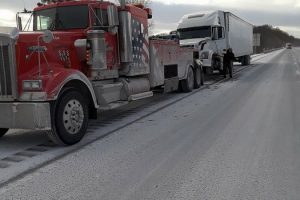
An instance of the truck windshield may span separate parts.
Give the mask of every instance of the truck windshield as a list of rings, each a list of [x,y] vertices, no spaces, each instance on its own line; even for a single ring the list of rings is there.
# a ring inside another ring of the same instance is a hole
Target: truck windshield
[[[34,12],[34,31],[49,30],[53,31],[58,30],[78,29],[82,29],[87,28],[89,24],[88,17],[88,7],[86,6],[70,6],[66,7],[62,7],[52,8]]]
[[[189,39],[202,38],[211,37],[211,26],[204,26],[200,27],[196,27],[181,29],[178,30],[179,38],[181,40]]]

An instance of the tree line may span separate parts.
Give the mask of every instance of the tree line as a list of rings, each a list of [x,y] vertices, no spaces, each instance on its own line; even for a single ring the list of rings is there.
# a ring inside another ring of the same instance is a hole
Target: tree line
[[[261,46],[256,48],[259,53],[265,50],[271,49],[284,47],[286,44],[287,43],[292,43],[293,46],[300,46],[300,39],[293,37],[295,36],[290,35],[286,32],[276,27],[274,27],[270,25],[261,25],[263,26],[258,26],[254,27],[254,31],[253,29],[254,34],[258,33],[260,34]]]

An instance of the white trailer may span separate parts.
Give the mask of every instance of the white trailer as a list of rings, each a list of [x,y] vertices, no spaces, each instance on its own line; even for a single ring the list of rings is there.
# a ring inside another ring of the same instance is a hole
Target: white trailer
[[[206,12],[190,14],[184,16],[179,23],[177,31],[179,36],[181,47],[194,47],[198,49],[200,59],[202,60],[203,66],[206,72],[212,72],[215,70],[223,71],[223,58],[224,52],[231,47],[238,61],[239,61],[244,65],[250,65],[250,55],[253,54],[253,25],[245,21],[229,12],[219,11],[214,11],[212,12]]]

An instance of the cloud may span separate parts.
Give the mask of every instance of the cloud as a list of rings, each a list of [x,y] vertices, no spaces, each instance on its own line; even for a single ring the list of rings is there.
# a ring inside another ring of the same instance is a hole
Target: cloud
[[[181,17],[186,14],[196,12],[211,10],[223,10],[231,12],[254,25],[260,25],[269,24],[273,26],[280,27],[285,31],[287,31],[295,36],[300,38],[300,33],[294,30],[296,27],[300,27],[300,14],[300,7],[291,7],[288,9],[274,9],[276,5],[284,4],[285,1],[272,1],[274,5],[271,5],[272,9],[265,9],[266,7],[259,9],[251,9],[250,4],[254,7],[251,3],[246,3],[239,5],[235,5],[232,3],[233,1],[228,1],[228,5],[224,6],[225,4],[216,5],[213,3],[205,5],[199,5],[199,3],[192,5],[185,4],[181,4],[180,1],[175,1],[178,3],[172,3],[168,5],[165,3],[160,2],[160,0],[153,0],[152,4],[154,24],[155,24],[153,32],[158,33],[167,28],[165,27],[170,27],[167,32],[176,29],[177,24]],[[291,0],[287,0],[284,6],[288,8],[288,5],[295,5],[295,1]],[[211,2],[225,2],[225,0],[211,0]],[[253,4],[258,3],[261,1],[253,0]],[[286,27],[293,27],[294,29],[289,29]],[[242,5],[246,5],[241,10]],[[238,0],[234,1],[236,2],[241,2]],[[282,5],[279,7],[283,7]]]
[[[218,9],[232,12],[247,21],[255,25],[269,24],[281,28],[286,31],[295,36],[300,37],[299,26],[300,28],[300,0],[222,0],[152,0],[152,4],[154,23],[154,28],[153,32],[167,32],[176,29],[177,23],[183,15],[194,12],[209,10],[216,10]],[[23,10],[24,7],[23,0],[8,0],[10,1],[0,0],[0,26],[15,26],[15,16],[16,12]],[[24,0],[26,8],[30,10],[33,9],[40,0]],[[113,2],[117,0],[109,0]]]
[[[26,9],[31,10],[33,9],[40,0],[10,0],[8,1],[0,0],[0,26],[16,26],[16,13],[23,10],[25,4]]]
[[[157,21],[154,22],[154,27],[150,32],[150,34],[157,35],[155,34],[163,33],[167,33],[171,31],[172,30],[176,30],[177,26],[177,23],[168,23]]]
[[[17,12],[23,10],[25,6],[28,9],[33,9],[40,0],[0,0],[1,3],[0,4],[1,9],[8,9],[14,11],[12,12]]]
[[[158,2],[163,3],[167,5],[175,4],[177,5],[181,4],[188,5],[188,4],[193,5],[206,5],[212,3],[212,0],[200,0],[202,1],[196,0],[191,0],[187,1],[183,0],[174,0],[176,1],[172,0],[153,0],[153,2]]]
[[[162,3],[166,5],[187,5],[210,6],[228,8],[236,8],[246,10],[250,9],[261,10],[266,10],[266,7],[269,11],[271,10],[275,10],[275,11],[279,9],[295,7],[300,5],[300,0],[264,0],[266,1],[258,0],[200,0],[202,1],[196,0],[188,0],[190,1],[182,0],[153,0],[154,3]]]
[[[0,25],[5,26],[16,26],[15,19],[15,13],[13,11],[6,9],[0,9]]]
[[[278,26],[278,28],[281,28],[279,29],[284,30],[288,32],[292,35],[297,37],[300,38],[300,27],[286,26]]]

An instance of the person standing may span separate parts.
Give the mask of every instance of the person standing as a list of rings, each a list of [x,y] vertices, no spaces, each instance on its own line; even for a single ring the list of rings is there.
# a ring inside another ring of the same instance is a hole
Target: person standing
[[[233,52],[232,53],[232,48],[229,48],[224,55],[223,60],[223,74],[225,79],[227,75],[227,73],[228,71],[231,79],[233,75],[233,61],[235,60],[235,56]]]

